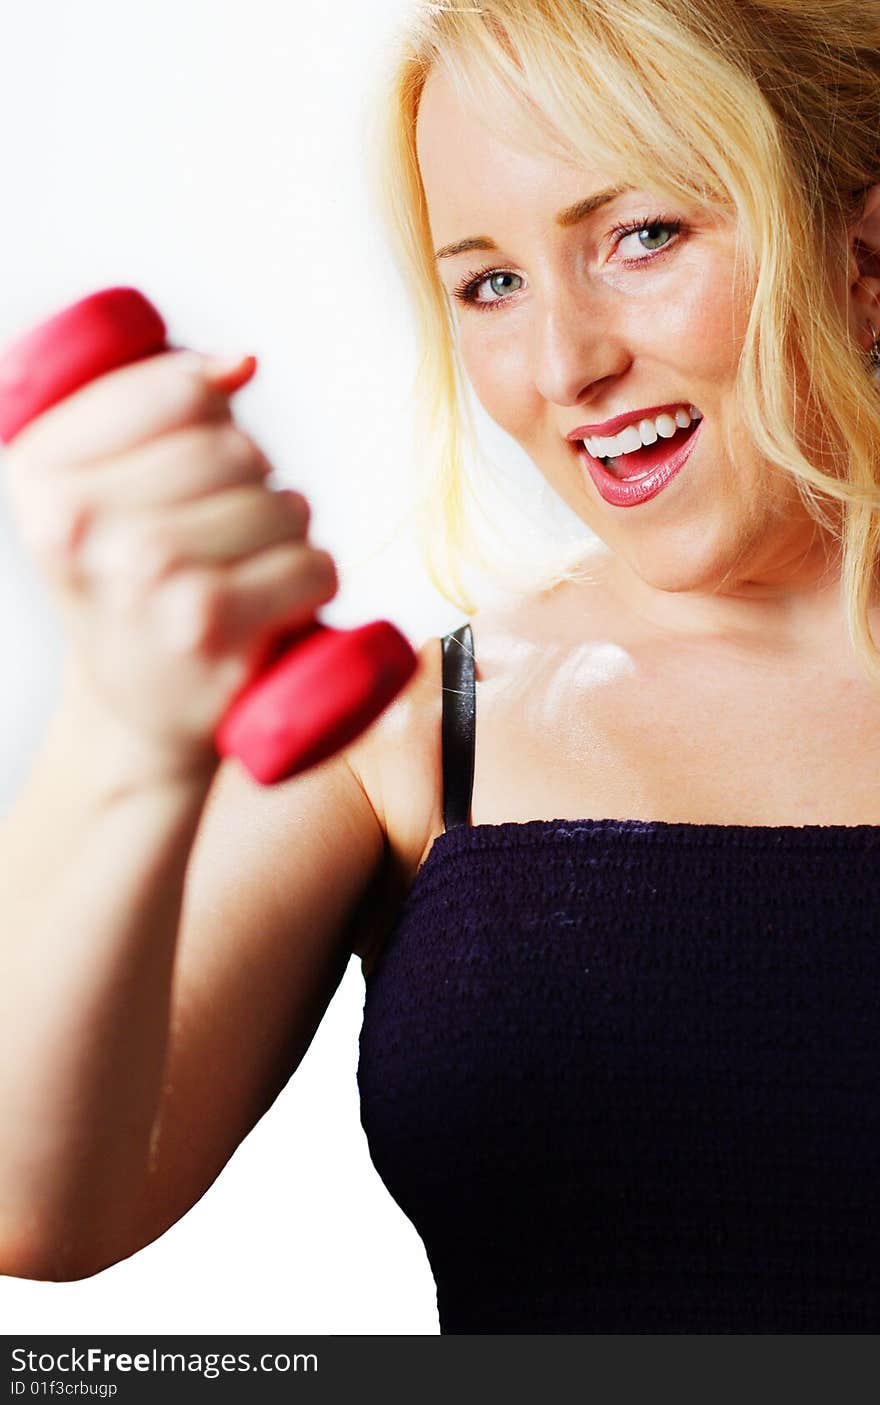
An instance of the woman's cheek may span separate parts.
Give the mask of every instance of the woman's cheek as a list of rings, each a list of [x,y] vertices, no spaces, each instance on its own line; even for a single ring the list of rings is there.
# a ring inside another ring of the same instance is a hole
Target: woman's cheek
[[[534,386],[530,388],[527,364],[513,337],[494,334],[488,335],[466,329],[462,333],[460,344],[463,366],[477,398],[488,415],[504,429],[518,439],[526,438],[535,421]],[[483,313],[476,316],[491,317],[503,314]]]

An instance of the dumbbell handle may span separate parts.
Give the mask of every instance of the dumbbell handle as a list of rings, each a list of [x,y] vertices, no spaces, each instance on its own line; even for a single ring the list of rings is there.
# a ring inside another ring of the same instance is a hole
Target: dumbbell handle
[[[364,731],[392,701],[416,670],[419,661],[407,639],[388,620],[380,620],[346,631],[314,622],[279,636],[258,672],[236,695],[214,732],[214,742],[221,756],[237,756],[258,783],[271,784],[296,774],[329,757]],[[0,440],[7,445],[35,417],[98,376],[122,366],[168,350],[165,323],[153,305],[133,287],[106,288],[76,302],[19,337],[0,354]]]

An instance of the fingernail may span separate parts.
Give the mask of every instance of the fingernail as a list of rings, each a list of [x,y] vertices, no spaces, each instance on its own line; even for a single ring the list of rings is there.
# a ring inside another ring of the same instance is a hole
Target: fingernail
[[[251,378],[257,366],[257,358],[250,354],[233,358],[223,358],[205,357],[202,363],[202,374],[218,388],[227,391],[241,387]]]
[[[238,370],[245,361],[255,361],[255,357],[242,355],[214,357],[205,355],[201,359],[202,367],[205,373],[213,376],[228,375]]]

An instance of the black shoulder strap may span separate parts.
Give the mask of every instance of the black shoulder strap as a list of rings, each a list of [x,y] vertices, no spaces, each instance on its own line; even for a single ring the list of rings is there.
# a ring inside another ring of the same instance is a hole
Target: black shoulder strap
[[[475,666],[472,631],[469,622],[442,637],[442,739],[444,824],[446,829],[470,822],[474,767],[475,729]]]

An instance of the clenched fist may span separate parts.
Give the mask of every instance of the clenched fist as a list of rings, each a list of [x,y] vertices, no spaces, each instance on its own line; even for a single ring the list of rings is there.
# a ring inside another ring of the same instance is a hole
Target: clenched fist
[[[27,424],[2,456],[6,489],[20,538],[48,587],[64,623],[77,676],[119,723],[176,773],[203,766],[213,752],[213,732],[235,694],[253,676],[281,632],[308,624],[339,588],[333,558],[308,542],[309,504],[300,492],[272,490],[265,484],[273,466],[232,417],[228,398],[253,376],[254,357],[220,369],[193,352],[175,350],[127,365],[89,383]]]

